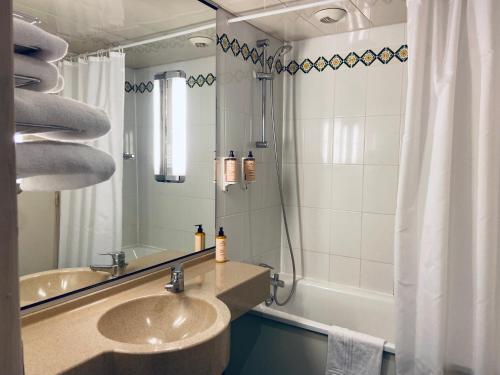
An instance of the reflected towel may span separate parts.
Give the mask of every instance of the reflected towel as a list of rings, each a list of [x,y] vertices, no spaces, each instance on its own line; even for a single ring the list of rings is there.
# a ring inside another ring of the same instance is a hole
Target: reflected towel
[[[331,326],[329,331],[328,340],[328,349],[326,370],[325,375],[380,375],[381,369],[384,341],[383,339],[378,338],[339,327]]]
[[[98,138],[106,134],[110,129],[110,122],[106,113],[101,109],[79,102],[75,100],[54,95],[49,95],[32,91],[20,89],[15,89],[15,111],[16,131],[20,131],[29,132],[33,134],[41,133],[43,131],[36,125],[47,126],[54,126],[59,127],[64,130],[57,130],[41,134],[44,138],[55,140],[65,140],[70,141],[89,140]]]
[[[44,92],[49,92],[53,90],[57,87],[59,74],[57,67],[53,64],[30,56],[14,53],[14,74],[17,75],[39,79],[41,82],[23,86],[22,89]]]
[[[60,38],[45,31],[38,27],[23,20],[13,17],[13,43],[17,45],[40,48],[37,52],[30,54],[30,56],[35,57],[48,62],[51,62],[59,60],[65,56],[67,52],[68,46],[67,42]]]
[[[50,141],[35,141],[16,144],[16,162],[17,178],[21,179],[20,183],[22,191],[56,191],[83,188],[108,180],[113,174],[115,170],[115,162],[110,155],[87,145]]]

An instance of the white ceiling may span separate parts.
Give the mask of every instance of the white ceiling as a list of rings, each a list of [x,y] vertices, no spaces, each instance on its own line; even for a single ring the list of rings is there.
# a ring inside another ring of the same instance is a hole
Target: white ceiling
[[[191,25],[215,20],[215,11],[197,0],[14,0],[14,10],[40,18],[42,22],[41,27],[66,39],[70,45],[70,51],[77,54],[96,51],[161,34]],[[406,21],[406,0],[339,0],[338,3],[248,21],[253,25],[281,40],[292,41],[375,26],[387,25]],[[189,35],[144,46],[127,49],[126,65],[130,67],[138,68],[215,55],[215,45],[205,48],[196,48],[188,41]],[[311,0],[288,1],[284,0],[214,0],[212,1],[235,15],[243,15],[258,11],[273,9],[317,1]],[[319,9],[336,5],[349,11],[347,17],[335,24],[322,24],[312,15]],[[209,36],[215,40],[215,30],[207,30],[195,34]]]
[[[252,20],[248,22],[277,38],[286,41],[291,41],[371,27],[406,22],[406,0],[340,0],[336,3],[329,3],[328,5]],[[256,11],[284,8],[290,6],[314,2],[318,0],[301,0],[297,1],[277,0],[213,0],[221,7],[238,16],[252,13]],[[323,8],[336,7],[342,7],[348,11],[347,17],[335,24],[323,24],[314,17],[314,13]]]
[[[196,24],[215,20],[215,11],[197,0],[13,0],[14,10],[39,18],[42,22],[40,26],[50,32],[60,36],[70,43],[70,52],[78,54],[95,51],[143,39],[170,31]],[[196,48],[189,43],[187,36],[177,38],[155,43],[145,47],[139,47],[127,50],[127,66],[136,68],[207,56],[215,54],[215,46],[206,48]],[[215,29],[204,32],[197,32],[196,35],[209,35],[215,40]]]

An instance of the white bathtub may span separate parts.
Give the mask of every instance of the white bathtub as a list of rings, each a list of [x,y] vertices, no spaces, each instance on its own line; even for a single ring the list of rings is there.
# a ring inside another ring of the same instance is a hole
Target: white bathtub
[[[336,284],[319,282],[302,279],[298,281],[295,295],[285,307],[279,307],[274,304],[269,308],[262,304],[253,309],[253,314],[325,335],[327,335],[329,325],[335,325],[382,338],[387,341],[383,351],[393,354],[395,350],[394,343],[395,318],[394,307],[394,299],[392,295],[384,294]],[[278,291],[278,295],[282,301],[286,296],[291,284],[291,280],[284,276],[287,287]]]

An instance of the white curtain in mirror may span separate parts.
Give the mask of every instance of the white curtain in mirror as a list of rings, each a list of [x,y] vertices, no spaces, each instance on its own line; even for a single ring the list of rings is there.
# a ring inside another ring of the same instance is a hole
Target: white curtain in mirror
[[[403,136],[396,225],[397,375],[460,374],[491,375],[500,373],[500,254],[499,247],[500,225],[500,74],[498,68],[500,57],[500,2],[496,0],[408,0],[409,85],[405,127]]]
[[[123,53],[111,52],[109,56],[89,57],[85,59],[79,59],[75,62],[65,61],[62,65],[62,73],[66,82],[62,95],[99,107],[106,111],[111,121],[111,130],[105,137],[87,143],[112,155],[116,164],[116,172],[110,180],[88,188],[61,192],[60,223],[59,268],[85,266],[97,263],[108,263],[110,259],[97,255],[100,253],[120,250],[122,245],[122,198],[123,142],[125,59]]]

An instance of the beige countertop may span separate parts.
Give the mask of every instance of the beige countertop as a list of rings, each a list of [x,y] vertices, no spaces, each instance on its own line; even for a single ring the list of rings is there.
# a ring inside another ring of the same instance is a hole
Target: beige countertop
[[[76,374],[111,374],[113,355],[131,353],[131,345],[111,340],[103,336],[97,328],[97,322],[105,312],[125,302],[142,297],[168,294],[163,285],[170,280],[170,270],[163,270],[78,299],[73,301],[22,317],[22,336],[24,348],[25,375]],[[232,321],[264,300],[269,294],[269,270],[261,267],[235,262],[215,263],[213,257],[199,262],[194,261],[185,265],[185,295],[208,300],[217,298],[226,304]],[[164,351],[169,349],[161,346],[148,345],[147,347],[134,346],[132,352],[136,353]]]

